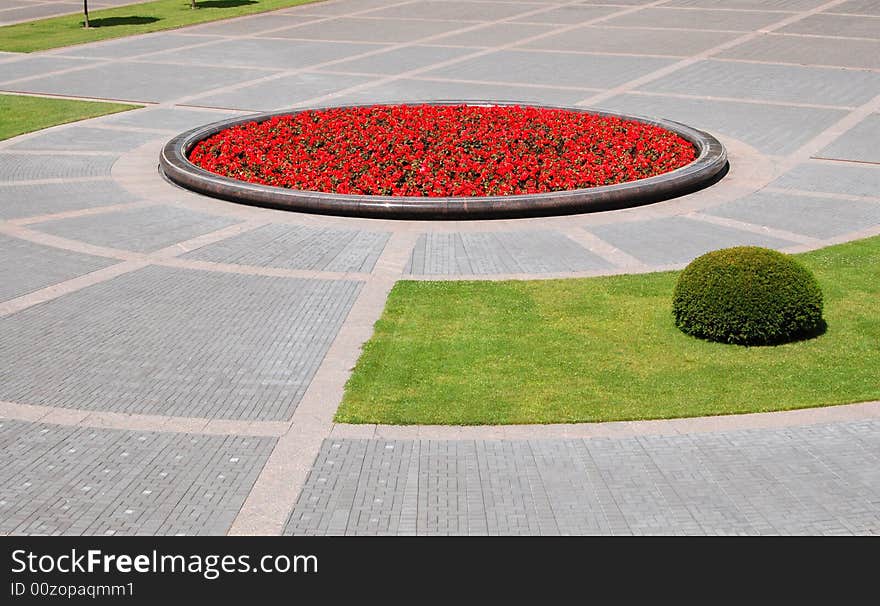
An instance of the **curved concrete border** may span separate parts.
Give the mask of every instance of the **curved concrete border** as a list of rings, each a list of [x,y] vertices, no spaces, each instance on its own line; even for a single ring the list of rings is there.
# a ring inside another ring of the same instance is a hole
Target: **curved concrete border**
[[[160,154],[160,170],[170,181],[190,190],[239,203],[303,212],[361,217],[411,219],[472,219],[572,214],[626,208],[677,197],[707,187],[723,177],[728,168],[727,155],[723,145],[713,136],[677,122],[581,108],[543,105],[539,107],[623,118],[661,127],[674,132],[694,145],[697,150],[697,160],[681,168],[649,178],[609,186],[527,195],[469,197],[421,197],[348,195],[298,190],[248,183],[217,175],[195,165],[187,157],[198,142],[230,127],[249,122],[261,122],[275,116],[294,114],[311,109],[326,109],[330,107],[364,107],[376,104],[352,104],[280,111],[223,120],[182,133],[167,143]],[[442,105],[461,104],[477,106],[530,105],[508,101],[410,101],[406,102],[383,102],[382,105]]]

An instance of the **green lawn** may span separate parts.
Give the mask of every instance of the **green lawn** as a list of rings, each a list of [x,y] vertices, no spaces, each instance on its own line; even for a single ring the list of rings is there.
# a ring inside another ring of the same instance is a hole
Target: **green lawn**
[[[501,424],[579,422],[681,417],[777,410],[880,399],[880,236],[798,255],[815,272],[825,294],[826,334],[808,341],[772,347],[744,347],[706,342],[682,334],[673,324],[670,299],[678,272],[548,281],[464,282],[399,282],[392,291],[385,310],[348,383],[344,399],[335,419],[340,422],[398,424]]]
[[[50,98],[16,95],[0,95],[0,141],[22,134],[57,125],[138,108],[141,106],[134,105]]]
[[[199,0],[197,9],[191,9],[189,0],[159,0],[149,2],[89,12],[91,28],[82,28],[83,18],[81,13],[44,19],[0,27],[0,51],[19,52],[31,52],[96,41],[175,28],[239,16],[264,12],[308,3],[315,0]]]

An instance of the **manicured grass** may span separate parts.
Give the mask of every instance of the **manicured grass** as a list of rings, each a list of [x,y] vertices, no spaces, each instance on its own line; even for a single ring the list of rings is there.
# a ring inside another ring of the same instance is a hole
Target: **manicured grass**
[[[138,108],[136,105],[83,101],[14,95],[0,95],[0,141],[22,134],[57,125]]]
[[[74,14],[0,27],[0,51],[19,52],[30,52],[175,28],[239,16],[264,12],[308,3],[315,0],[199,0],[197,9],[191,9],[189,0],[159,0],[149,2],[93,11],[89,12],[90,28],[83,28],[83,14]]]
[[[548,281],[502,282],[400,282],[394,287],[385,310],[350,379],[336,419],[341,422],[399,424],[493,424],[582,422],[680,417],[777,410],[880,399],[880,236],[797,256],[814,271],[824,291],[827,332],[815,339],[773,347],[745,347],[707,342],[682,334],[673,324],[670,299],[678,272]]]

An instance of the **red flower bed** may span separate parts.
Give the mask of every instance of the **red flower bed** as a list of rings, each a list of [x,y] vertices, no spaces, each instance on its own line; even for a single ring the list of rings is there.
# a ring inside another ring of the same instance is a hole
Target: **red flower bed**
[[[190,154],[191,162],[209,171],[238,180],[274,186],[331,193],[406,196],[477,196],[527,194],[603,186],[646,178],[680,168],[696,159],[693,145],[671,131],[634,121],[564,110],[514,106],[411,106],[400,105],[314,110],[234,126],[198,143]]]

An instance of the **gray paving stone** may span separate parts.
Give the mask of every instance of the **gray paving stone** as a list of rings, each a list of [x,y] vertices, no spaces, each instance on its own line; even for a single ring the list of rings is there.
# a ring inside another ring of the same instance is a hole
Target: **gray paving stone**
[[[297,69],[378,49],[376,45],[346,43],[287,40],[268,38],[243,38],[241,39],[225,39],[209,44],[189,49],[184,54],[171,51],[152,55],[151,60],[162,61],[167,60],[186,65],[205,65],[284,69]]]
[[[0,25],[3,25],[32,20],[45,18],[69,13],[76,12],[76,8],[73,5],[59,2],[55,3],[40,4],[24,3],[21,6],[0,12]]]
[[[772,11],[796,11],[809,10],[824,4],[824,0],[671,0],[663,6],[678,7],[692,7],[705,8],[746,10],[750,9]]]
[[[108,179],[104,181],[84,182],[65,182],[41,184],[40,185],[7,183],[0,186],[0,219],[12,219],[132,202],[136,200],[135,196]]]
[[[65,408],[194,417],[257,420],[289,420],[360,289],[359,282],[288,279],[176,269],[152,266],[110,280],[0,319],[0,366],[3,370],[0,399]]]
[[[371,272],[389,237],[389,233],[315,228],[295,225],[271,224],[201,248],[186,254],[184,258],[257,266],[337,272]]]
[[[200,39],[168,32],[161,32],[152,34],[88,44],[77,45],[58,51],[55,55],[62,56],[101,58],[113,59],[131,57],[175,49],[174,53],[189,53],[191,50],[180,50],[184,47],[205,42]]]
[[[289,108],[293,105],[309,99],[326,95],[354,86],[370,82],[374,78],[367,76],[349,76],[315,73],[302,73],[283,77],[228,91],[197,97],[191,103],[209,107],[231,108],[264,111]]]
[[[770,34],[766,34],[758,38],[729,49],[717,56],[726,58],[810,65],[823,65],[858,68],[880,69],[880,41],[836,38],[798,37]]]
[[[31,228],[47,233],[96,245],[140,252],[151,252],[236,223],[236,220],[197,212],[181,208],[160,205],[150,207],[121,210],[102,214],[55,220],[34,224]]]
[[[525,16],[512,20],[515,21],[553,24],[558,25],[569,25],[594,20],[605,17],[620,10],[618,7],[604,6],[574,5],[572,6],[565,6],[549,10],[538,14]],[[533,6],[529,9],[537,8]]]
[[[466,24],[453,22],[413,20],[402,19],[396,20],[383,20],[360,18],[340,18],[312,24],[300,25],[272,32],[270,36],[282,38],[360,42],[381,43],[398,43],[409,42],[426,37],[452,31],[460,28]]]
[[[379,9],[391,4],[396,4],[398,0],[344,0],[346,1],[326,2],[317,2],[288,9],[279,14],[308,15],[347,15],[351,13]]]
[[[437,40],[436,44],[444,44],[479,47],[484,46],[489,47],[509,44],[550,31],[557,26],[550,24],[531,24],[504,22],[505,23],[486,26],[469,31],[445,36]]]
[[[745,430],[675,436],[514,441],[437,441],[326,439],[284,530],[287,535],[427,534],[499,534],[503,535],[602,534],[875,534],[880,528],[880,511],[875,507],[880,494],[880,451],[875,441],[880,421],[864,421],[773,430]]]
[[[715,134],[727,135],[744,142],[766,154],[785,155],[796,150],[846,115],[844,110],[763,105],[731,101],[714,101],[657,96],[621,95],[602,102],[602,108],[640,115],[659,117],[679,121]]]
[[[162,129],[177,131],[181,131],[239,115],[239,112],[227,112],[189,109],[177,107],[173,108],[163,108],[148,108],[110,115],[99,119],[100,123],[143,128]]]
[[[740,31],[751,31],[781,20],[787,16],[775,13],[754,11],[708,10],[700,8],[662,8],[648,8],[610,19],[606,23],[611,26],[648,27],[686,29]]]
[[[29,293],[106,267],[117,262],[110,259],[66,251],[44,246],[27,241],[0,235],[0,257],[3,261],[0,265],[0,301],[6,301]]]
[[[673,59],[657,58],[640,58],[620,56],[603,56],[562,53],[517,51],[499,51],[442,68],[429,71],[424,75],[449,78],[557,86],[579,86],[591,88],[607,88],[616,86],[672,63]]]
[[[773,182],[770,186],[792,189],[863,196],[880,196],[880,168],[868,165],[836,163],[832,164],[816,162],[807,162],[796,167]]]
[[[420,2],[379,9],[368,13],[369,17],[436,19],[459,21],[493,21],[514,16],[534,9],[534,7],[526,4],[508,3],[483,3],[452,0],[425,0]]]
[[[880,16],[874,17],[862,15],[855,16],[841,15],[818,14],[806,17],[779,30],[784,33],[796,33],[840,37],[862,37],[876,39],[880,38]]]
[[[839,69],[723,62],[710,60],[700,62],[677,71],[670,75],[642,86],[639,90],[708,96],[742,98],[785,102],[848,106],[857,106],[867,102],[880,93],[880,73]]]
[[[612,245],[649,264],[664,265],[688,262],[705,252],[734,246],[747,245],[763,246],[773,248],[782,248],[793,245],[792,242],[753,233],[679,217],[665,218],[595,226],[588,230]]]
[[[759,192],[749,196],[706,210],[705,213],[784,230],[823,239],[829,238],[860,230],[880,223],[880,203],[800,196],[793,194]]]
[[[880,114],[872,114],[842,135],[835,141],[816,154],[816,157],[822,158],[839,159],[880,164],[880,148],[877,147],[880,140]]]
[[[123,152],[130,151],[158,137],[154,134],[134,131],[111,130],[94,128],[89,126],[74,125],[60,129],[54,129],[44,133],[37,134],[8,147],[13,150],[63,151],[104,151]]]
[[[422,234],[418,240],[406,270],[410,274],[487,274],[510,273],[547,273],[601,269],[611,267],[607,262],[557,232],[549,231],[522,231],[518,232],[456,233],[436,233]]]
[[[34,56],[30,55],[11,61],[0,62],[0,83],[4,83],[9,81],[36,76],[50,72],[69,69],[90,64],[86,59],[79,59],[60,57]]]
[[[99,177],[110,176],[110,170],[116,158],[108,156],[86,156],[54,155],[50,153],[33,155],[23,155],[12,152],[1,152],[0,157],[0,181],[12,182],[26,180],[59,178],[64,179],[80,177]]]
[[[376,102],[443,99],[460,100],[507,100],[525,103],[568,105],[574,104],[588,94],[583,91],[529,86],[481,84],[476,82],[448,82],[423,79],[400,79],[341,95],[333,101],[340,103],[371,103]]]
[[[270,13],[255,15],[243,18],[228,19],[217,22],[188,27],[184,31],[188,34],[231,36],[244,36],[256,34],[268,30],[272,30],[307,22],[315,19],[315,17],[285,14],[281,14],[276,11]]]
[[[136,101],[164,102],[216,88],[263,77],[273,72],[252,68],[216,67],[202,67],[198,69],[170,69],[167,64],[141,62],[122,62],[106,63],[74,72],[30,80],[10,86],[13,91],[59,94]]]
[[[151,535],[162,534],[212,535],[225,534],[274,446],[275,438],[194,435],[68,427],[0,419],[0,443],[8,458],[0,470],[0,533],[62,535],[79,534]]]
[[[880,0],[851,0],[830,8],[828,12],[837,13],[869,15],[880,15]]]
[[[522,45],[523,48],[567,51],[625,53],[634,53],[679,56],[686,56],[707,50],[737,36],[737,33],[729,33],[694,31],[609,28],[594,26],[584,26]]]
[[[332,65],[328,69],[335,71],[359,72],[372,74],[395,75],[428,66],[432,64],[462,57],[477,50],[472,48],[452,48],[432,46],[411,46],[378,55],[343,62]]]

